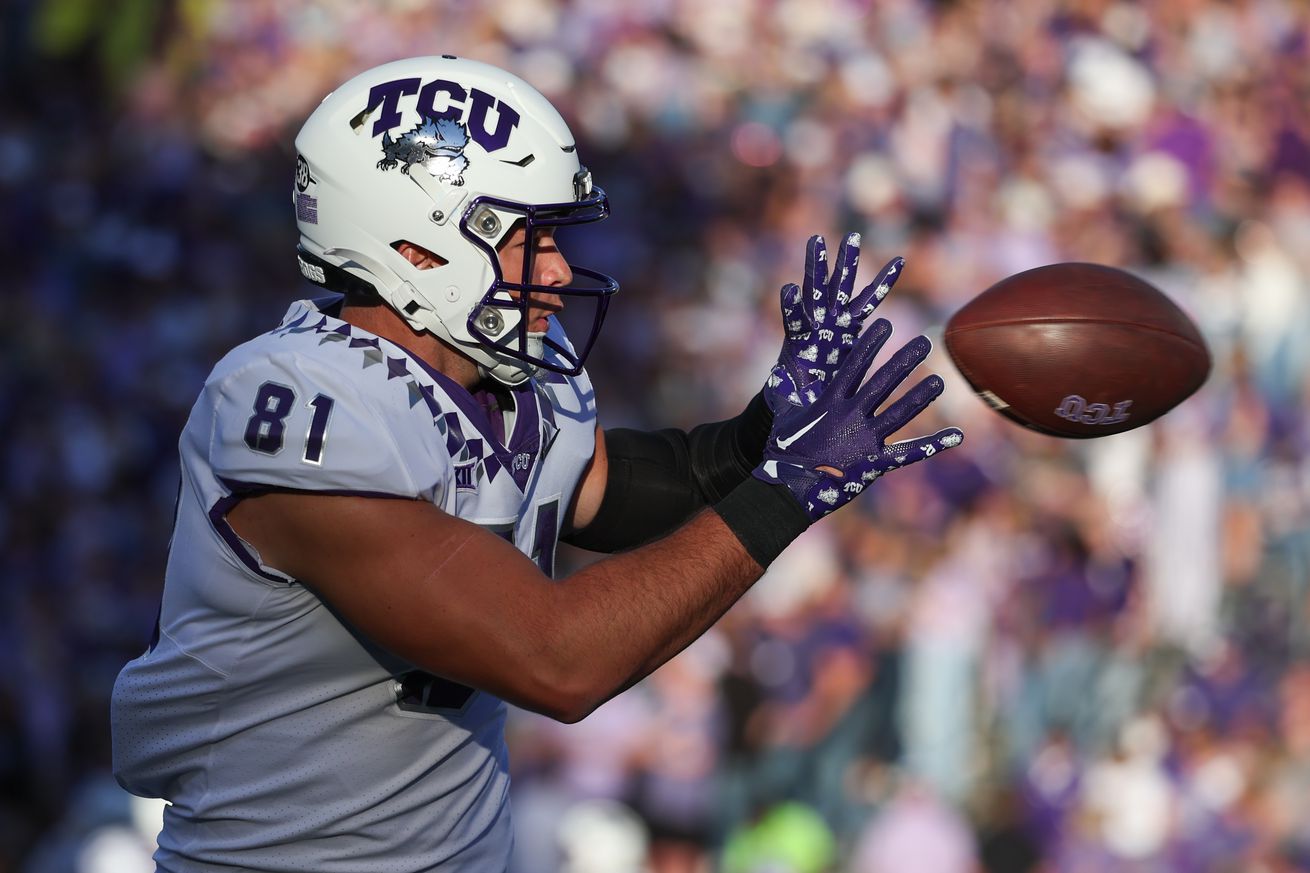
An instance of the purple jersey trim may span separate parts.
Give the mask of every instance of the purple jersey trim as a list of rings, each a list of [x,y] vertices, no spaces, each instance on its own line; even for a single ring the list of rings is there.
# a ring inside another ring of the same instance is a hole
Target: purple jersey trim
[[[241,539],[227,521],[225,516],[246,496],[233,494],[216,501],[209,511],[209,518],[212,526],[231,551],[250,571],[267,580],[281,584],[287,584],[287,579],[265,572]]]
[[[497,455],[510,455],[521,452],[536,452],[540,442],[540,413],[530,380],[512,389],[516,413],[514,429],[505,445],[496,438],[496,433],[485,410],[465,387],[434,368],[410,350],[400,344],[390,341],[413,359],[444,391],[492,447]]]
[[[543,412],[541,404],[549,405],[549,398],[540,396],[531,379],[512,389],[516,413],[513,431],[505,439],[493,424],[486,410],[466,388],[431,366],[412,350],[394,340],[387,339],[405,358],[386,357],[388,379],[411,375],[404,360],[411,360],[438,385],[481,436],[489,457],[484,456],[485,469],[490,480],[505,469],[521,491],[525,492],[539,462],[542,444]],[[337,321],[343,296],[330,295],[310,301],[324,320],[316,327],[320,333],[329,318]],[[356,349],[365,338],[351,334],[353,325],[343,322],[332,331],[352,338],[349,347]],[[419,386],[419,391],[437,421],[440,404],[425,387]],[[363,334],[377,342],[378,338],[363,329],[358,332]],[[447,445],[453,455],[459,445]]]
[[[412,496],[390,492],[383,492],[358,489],[323,489],[303,488],[231,479],[219,476],[217,480],[235,496],[241,498],[267,493],[300,493],[327,496],[356,496],[372,498],[382,498],[404,500],[414,500],[418,498]]]
[[[514,426],[506,445],[502,445],[486,411],[465,387],[434,368],[412,351],[393,340],[388,340],[418,365],[436,382],[481,435],[495,460],[485,462],[489,477],[493,478],[502,469],[507,470],[521,491],[526,491],[528,483],[537,464],[541,447],[541,401],[530,380],[512,389],[516,411]],[[530,460],[526,465],[515,463],[515,459],[523,455],[529,456]]]
[[[321,313],[340,320],[339,314],[344,304],[345,295],[333,292],[309,299],[313,307]]]
[[[515,428],[505,443],[496,438],[496,432],[483,408],[466,388],[434,368],[413,351],[395,340],[386,340],[400,350],[442,387],[444,391],[492,447],[496,454],[507,458],[522,452],[535,453],[540,447],[540,412],[530,379],[512,389],[516,410]],[[333,294],[311,299],[311,303],[322,314],[338,320],[344,295]]]

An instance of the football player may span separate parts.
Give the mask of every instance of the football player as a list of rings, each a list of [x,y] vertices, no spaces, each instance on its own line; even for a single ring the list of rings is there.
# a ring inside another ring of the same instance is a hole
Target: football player
[[[493,66],[446,56],[404,60],[362,73],[322,101],[296,138],[295,205],[303,276],[334,294],[293,304],[279,326],[229,352],[210,374],[180,438],[182,484],[155,641],[118,676],[112,710],[114,771],[128,791],[170,800],[155,860],[166,871],[495,871],[507,867],[511,843],[504,722],[507,702],[572,722],[645,676],[705,631],[800,531],[853,498],[877,476],[960,442],[958,429],[891,444],[886,441],[942,391],[931,375],[882,411],[876,411],[930,350],[926,338],[914,339],[865,379],[892,328],[883,319],[861,327],[901,270],[899,259],[856,293],[857,237],[844,242],[830,276],[822,240],[810,240],[804,285],[783,288],[784,348],[765,387],[740,416],[690,431],[601,431],[584,363],[617,285],[610,277],[569,264],[554,240],[555,229],[602,220],[609,204],[580,161],[569,129],[548,101],[525,82]],[[557,539],[614,555],[552,582]],[[587,336],[566,336],[556,315],[565,305],[589,311]]]

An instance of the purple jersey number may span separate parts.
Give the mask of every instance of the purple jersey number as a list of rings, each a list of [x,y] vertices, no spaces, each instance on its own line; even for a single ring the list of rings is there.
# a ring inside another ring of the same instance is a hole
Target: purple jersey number
[[[258,390],[253,405],[253,412],[246,424],[244,441],[251,450],[274,456],[284,447],[286,420],[294,407],[297,393],[290,387],[269,381],[262,384]],[[326,438],[326,431],[335,401],[329,396],[319,393],[308,404],[313,413],[302,456],[303,462],[315,465],[321,465]]]

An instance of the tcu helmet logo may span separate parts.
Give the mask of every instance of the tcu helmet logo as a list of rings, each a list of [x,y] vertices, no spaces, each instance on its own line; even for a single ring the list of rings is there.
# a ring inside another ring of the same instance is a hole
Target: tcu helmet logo
[[[1117,424],[1129,418],[1129,409],[1132,403],[1132,399],[1116,402],[1113,406],[1103,403],[1089,403],[1079,395],[1069,395],[1063,399],[1058,407],[1054,410],[1056,415],[1073,422],[1091,425],[1108,425]]]
[[[371,136],[375,137],[397,127],[403,119],[398,108],[399,97],[417,94],[416,109],[422,120],[436,122],[445,119],[458,124],[465,132],[465,143],[469,137],[488,152],[496,152],[506,146],[512,132],[520,120],[520,114],[504,102],[477,88],[467,88],[451,80],[437,79],[426,83],[416,77],[398,79],[376,85],[370,91],[367,105],[357,117],[356,127],[365,122],[369,114],[380,107],[380,112],[372,127]],[[488,112],[495,108],[496,120],[494,129],[488,129]]]
[[[469,162],[463,151],[470,138],[463,124],[446,118],[433,120],[429,118],[396,140],[391,139],[389,130],[383,133],[382,146],[384,157],[377,162],[377,167],[384,170],[394,169],[399,163],[402,174],[408,175],[411,165],[421,164],[440,180],[459,186],[464,184],[463,173]]]

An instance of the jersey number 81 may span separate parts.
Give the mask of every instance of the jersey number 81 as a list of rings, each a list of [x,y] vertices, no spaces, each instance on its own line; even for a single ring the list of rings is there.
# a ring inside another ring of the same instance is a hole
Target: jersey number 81
[[[285,438],[286,420],[294,408],[296,393],[291,387],[267,380],[259,387],[253,405],[253,413],[247,421],[243,440],[250,449],[264,454],[275,455],[282,450]],[[331,397],[318,392],[308,404],[313,413],[305,440],[302,461],[315,465],[321,465],[326,439],[326,432],[334,402]]]

